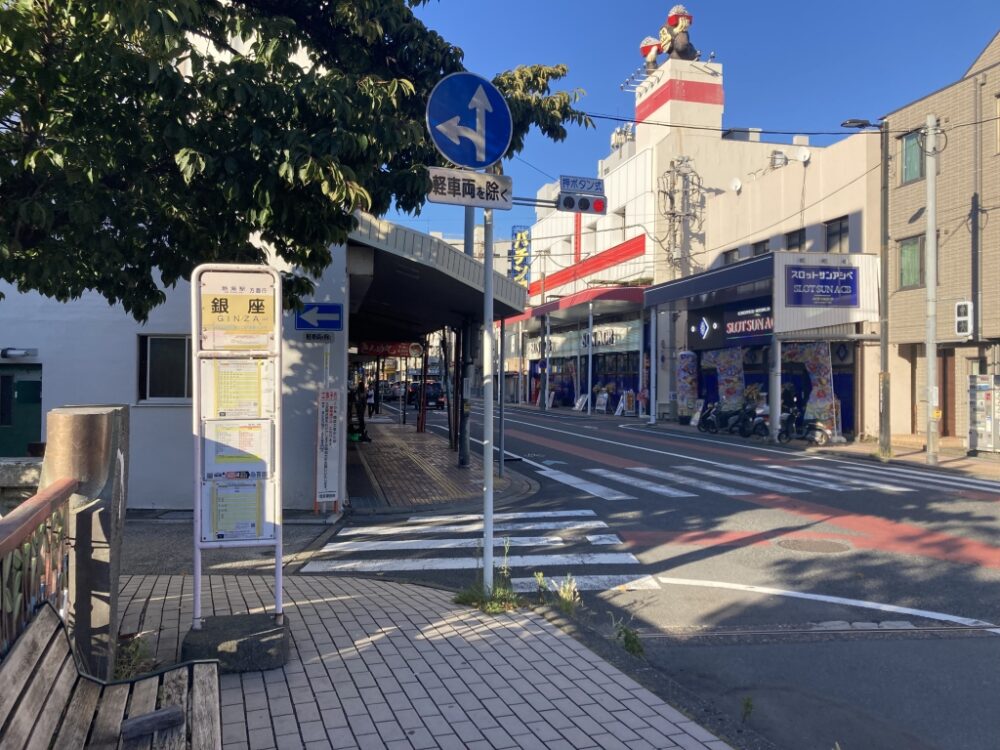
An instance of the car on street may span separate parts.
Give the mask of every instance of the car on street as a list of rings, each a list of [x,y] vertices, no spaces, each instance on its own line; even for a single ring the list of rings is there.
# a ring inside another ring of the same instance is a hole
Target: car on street
[[[429,408],[435,408],[442,411],[445,407],[445,401],[444,392],[441,384],[435,381],[427,381],[426,385],[425,398],[426,403]],[[407,404],[419,408],[419,395],[421,388],[421,382],[415,381],[409,385],[407,397]]]

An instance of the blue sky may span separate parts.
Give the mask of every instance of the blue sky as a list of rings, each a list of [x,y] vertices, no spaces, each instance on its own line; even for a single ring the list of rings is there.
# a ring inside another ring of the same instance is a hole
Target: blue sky
[[[694,19],[690,37],[705,59],[714,51],[725,75],[725,127],[748,127],[801,132],[837,131],[842,120],[853,117],[874,119],[960,78],[1000,28],[1000,4],[995,0],[956,0],[946,3],[923,0],[876,0],[866,3],[835,3],[802,1],[713,2],[685,2]],[[642,62],[637,46],[644,36],[656,36],[673,2],[646,0],[502,0],[493,4],[468,0],[438,0],[416,11],[426,24],[465,52],[465,68],[487,78],[520,64],[568,64],[569,76],[557,84],[562,89],[582,88],[586,93],[577,106],[590,113],[631,117],[634,112],[634,96],[619,87]],[[505,173],[513,178],[515,196],[532,196],[552,175],[594,175],[597,160],[607,155],[613,122],[596,119],[596,129],[573,128],[565,141],[556,144],[534,132],[518,158],[504,162]],[[437,231],[460,237],[463,224],[462,208],[427,204],[419,217],[392,214],[386,218],[421,231]],[[516,208],[509,212],[495,212],[497,240],[510,237],[510,225],[533,223],[533,208]],[[825,144],[837,138],[812,136],[812,143]]]

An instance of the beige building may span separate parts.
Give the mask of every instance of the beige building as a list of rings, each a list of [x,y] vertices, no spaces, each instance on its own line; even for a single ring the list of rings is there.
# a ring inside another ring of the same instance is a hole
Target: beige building
[[[1000,37],[999,33],[958,81],[888,114],[890,159],[889,182],[889,297],[890,342],[898,347],[899,356],[891,370],[893,432],[926,433],[927,423],[926,289],[924,283],[927,192],[927,180],[924,147],[928,115],[938,117],[938,166],[936,175],[938,244],[937,327],[937,363],[941,435],[967,438],[969,430],[968,387],[970,374],[1000,375],[1000,220],[1000,107]],[[973,319],[969,334],[955,332],[955,303],[973,302]]]

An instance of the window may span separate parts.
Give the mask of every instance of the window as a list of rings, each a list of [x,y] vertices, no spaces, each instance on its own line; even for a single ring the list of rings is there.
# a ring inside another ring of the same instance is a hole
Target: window
[[[164,400],[191,399],[191,345],[189,336],[139,336],[139,401]]]
[[[786,249],[791,252],[803,252],[805,249],[805,231],[804,228],[790,232],[785,235],[786,243]]]
[[[752,248],[752,256],[755,257],[764,255],[770,252],[769,244],[769,240],[764,240],[759,242],[753,243]]]
[[[924,285],[924,235],[903,239],[899,244],[899,266],[900,270],[899,289],[916,288]]]
[[[832,253],[849,253],[849,241],[848,218],[845,216],[825,223],[826,231],[826,244],[827,252]]]
[[[914,131],[902,136],[902,185],[921,179],[925,176],[925,155],[922,148],[922,139],[920,131]]]
[[[737,248],[727,251],[725,251],[722,255],[724,265],[735,263],[739,260],[739,249]]]

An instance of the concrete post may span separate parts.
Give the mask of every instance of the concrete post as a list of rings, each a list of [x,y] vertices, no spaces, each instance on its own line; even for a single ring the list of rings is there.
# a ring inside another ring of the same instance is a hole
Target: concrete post
[[[50,410],[47,420],[47,442],[40,483],[42,489],[61,477],[73,477],[79,481],[78,491],[70,500],[68,537],[70,546],[68,579],[69,597],[67,621],[82,668],[87,674],[106,680],[113,677],[117,646],[119,579],[129,460],[129,408],[124,405],[67,407]]]

